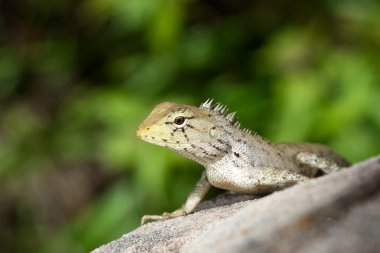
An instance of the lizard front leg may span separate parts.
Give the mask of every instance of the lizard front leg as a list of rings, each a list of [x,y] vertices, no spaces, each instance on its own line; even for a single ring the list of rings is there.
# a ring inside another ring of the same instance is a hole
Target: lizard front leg
[[[211,186],[207,178],[206,171],[204,171],[201,176],[193,190],[188,197],[185,203],[181,208],[169,213],[166,212],[161,215],[144,215],[141,220],[141,224],[144,224],[146,221],[151,220],[155,221],[160,220],[173,218],[186,215],[192,212],[195,208],[200,202],[209,190]]]

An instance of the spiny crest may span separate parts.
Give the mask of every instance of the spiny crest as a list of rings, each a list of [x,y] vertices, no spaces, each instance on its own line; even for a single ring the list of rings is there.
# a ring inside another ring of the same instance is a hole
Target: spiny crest
[[[242,129],[240,127],[240,123],[236,121],[236,112],[234,112],[228,113],[229,108],[228,110],[227,106],[223,106],[220,102],[216,103],[213,103],[213,99],[207,99],[205,102],[200,105],[200,108],[203,109],[207,110],[213,113],[218,114],[222,116],[226,119],[238,129]],[[251,134],[251,130],[244,128],[243,127],[242,131],[247,134]]]
[[[223,106],[220,102],[216,103],[213,103],[213,99],[208,99],[208,100],[200,105],[201,110],[202,109],[205,109],[213,113],[218,114],[223,116],[229,121],[232,123],[235,123],[235,112],[231,113],[228,113],[228,109],[227,106]]]
[[[200,109],[201,108],[205,109],[210,110],[212,105],[213,99],[207,99],[205,102],[200,105]]]
[[[252,134],[252,131],[246,128],[243,128],[242,131],[247,134]]]

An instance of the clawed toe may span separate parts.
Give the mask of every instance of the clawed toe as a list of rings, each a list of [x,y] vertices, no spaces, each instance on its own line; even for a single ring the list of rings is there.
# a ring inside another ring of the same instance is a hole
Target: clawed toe
[[[184,210],[185,209],[179,209],[175,211],[170,213],[166,212],[165,212],[161,215],[144,215],[141,220],[141,225],[142,225],[146,222],[150,220],[151,221],[155,221],[169,219],[186,215],[187,214],[189,213]]]

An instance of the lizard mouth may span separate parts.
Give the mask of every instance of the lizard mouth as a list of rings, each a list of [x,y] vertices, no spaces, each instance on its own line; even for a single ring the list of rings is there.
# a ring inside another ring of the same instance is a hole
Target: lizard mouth
[[[160,136],[151,135],[149,132],[150,128],[142,127],[138,127],[136,130],[136,136],[142,140],[147,142],[150,143],[162,146],[178,147],[182,147],[184,145],[188,143],[186,142],[176,140],[172,140],[169,138],[167,138]]]
[[[174,141],[163,137],[159,137],[136,132],[137,137],[147,142],[158,145],[167,146],[173,146],[180,147],[185,144],[187,143],[179,141]]]

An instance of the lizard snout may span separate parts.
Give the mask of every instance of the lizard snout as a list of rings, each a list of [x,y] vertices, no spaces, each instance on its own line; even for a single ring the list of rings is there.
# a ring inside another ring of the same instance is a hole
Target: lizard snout
[[[137,137],[141,137],[142,135],[142,131],[141,127],[138,127],[135,132]]]
[[[143,125],[141,125],[136,129],[136,133],[135,131],[137,137],[142,138],[142,136],[147,134],[149,132],[150,128],[151,127],[147,127]]]

